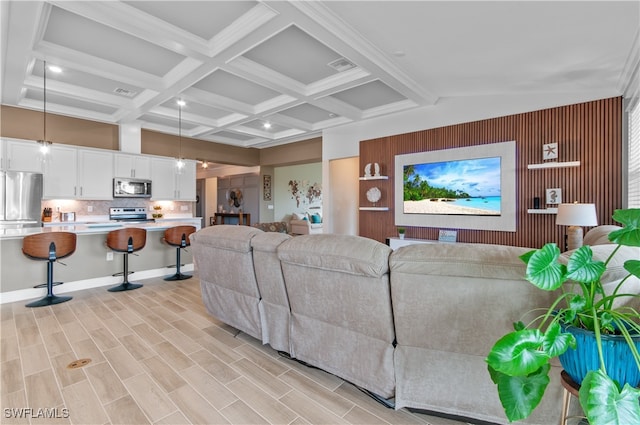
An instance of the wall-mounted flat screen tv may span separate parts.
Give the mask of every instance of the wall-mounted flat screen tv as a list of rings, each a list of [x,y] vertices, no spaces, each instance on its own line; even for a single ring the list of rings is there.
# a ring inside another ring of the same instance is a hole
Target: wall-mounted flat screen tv
[[[410,164],[403,166],[403,211],[407,214],[481,215],[501,215],[501,157],[480,158]]]
[[[399,155],[395,157],[394,203],[395,225],[400,226],[433,227],[439,228],[516,231],[516,180],[515,141],[511,141]]]

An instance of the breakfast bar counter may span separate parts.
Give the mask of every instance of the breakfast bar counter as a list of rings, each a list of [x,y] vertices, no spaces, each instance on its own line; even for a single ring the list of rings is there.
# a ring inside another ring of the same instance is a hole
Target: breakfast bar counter
[[[55,293],[61,293],[101,286],[116,284],[122,280],[122,276],[112,276],[122,271],[122,255],[113,253],[106,245],[106,234],[112,230],[130,227],[143,228],[147,230],[146,246],[134,255],[130,256],[130,270],[136,272],[129,277],[131,281],[173,274],[175,270],[175,249],[162,241],[165,229],[180,225],[193,225],[199,230],[201,218],[175,218],[155,222],[127,223],[110,222],[78,223],[51,223],[44,227],[0,230],[0,303],[42,297],[44,289],[34,289],[33,286],[46,282],[46,268],[44,262],[40,264],[26,257],[21,251],[24,236],[45,232],[60,231],[72,232],[78,234],[76,250],[72,255],[55,264],[55,279],[66,283],[55,288]],[[182,263],[186,264],[182,271],[193,270],[191,253],[187,250],[183,250]]]

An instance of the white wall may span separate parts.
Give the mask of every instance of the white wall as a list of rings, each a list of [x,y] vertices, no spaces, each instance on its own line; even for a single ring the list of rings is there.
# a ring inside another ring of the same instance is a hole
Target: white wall
[[[205,219],[205,226],[209,226],[210,217],[213,217],[215,212],[217,211],[218,200],[217,187],[217,177],[211,177],[206,179],[205,180],[205,196],[206,202],[204,206],[205,213],[204,217]]]
[[[317,183],[322,184],[322,162],[308,164],[279,167],[274,167],[273,189],[274,221],[288,221],[292,212],[322,212],[322,209],[308,209],[314,206],[322,207],[322,202],[310,204],[305,196],[301,196],[299,206],[289,190],[289,181],[295,180],[309,184]],[[324,197],[324,188],[323,190],[323,199]]]
[[[341,234],[358,234],[358,215],[351,212],[358,211],[359,163],[359,156],[349,158],[332,160],[329,162],[330,176],[329,175],[330,186],[339,188],[339,190],[333,190],[327,193],[327,200],[324,204],[331,206],[325,211],[331,211],[333,216],[339,217],[339,219],[331,221],[325,221],[323,228],[327,227],[327,232]],[[354,192],[357,196],[352,196]]]
[[[331,175],[332,169],[331,160],[359,156],[359,141],[464,123],[584,102],[613,97],[610,92],[592,92],[588,95],[582,94],[524,94],[520,96],[483,96],[460,98],[440,98],[435,106],[428,106],[407,112],[394,114],[329,129],[323,131],[322,173],[324,193],[323,201],[324,219],[324,232],[329,233],[341,229],[349,228],[353,234],[357,234],[357,225],[354,229],[349,223],[357,223],[358,211],[357,207],[339,212],[332,208],[331,201],[333,191],[341,191],[343,195],[358,199],[358,186],[346,186],[338,179],[333,179]],[[349,172],[339,169],[343,166],[349,167],[348,163],[337,163],[333,165],[333,172]],[[337,223],[345,221],[345,225]]]

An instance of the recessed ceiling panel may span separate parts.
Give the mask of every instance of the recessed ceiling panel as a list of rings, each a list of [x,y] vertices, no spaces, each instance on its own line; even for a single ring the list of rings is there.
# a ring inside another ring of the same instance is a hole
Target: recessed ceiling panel
[[[248,122],[243,124],[243,126],[254,129],[259,130],[266,133],[272,133],[274,134],[283,131],[289,130],[290,128],[271,123],[267,119],[263,120],[256,120]],[[265,127],[265,123],[269,123],[270,127],[268,128]]]
[[[48,89],[47,94],[47,99],[48,111],[51,107],[50,104],[55,104],[99,113],[111,115],[118,110],[115,108],[100,104],[88,102],[76,99],[65,97],[55,93],[51,93]],[[25,98],[37,101],[44,102],[43,92],[29,89],[26,94]]]
[[[54,73],[47,70],[47,81],[53,80],[94,90],[110,94],[117,94],[116,89],[122,89],[138,94],[142,92],[143,88],[116,81],[80,71],[70,68],[64,68],[61,73]],[[43,78],[43,62],[38,60],[34,66],[32,75]],[[55,65],[55,63],[47,63],[48,66]]]
[[[187,105],[182,108],[183,114],[186,113],[198,115],[206,118],[213,119],[219,119],[224,117],[230,114],[231,112],[194,102],[188,102]],[[178,112],[178,106],[175,100],[173,99],[162,104],[162,106],[167,108],[174,109]]]
[[[374,81],[331,95],[334,97],[346,103],[354,106],[362,110],[365,110],[404,100],[407,98],[380,81]]]
[[[319,122],[336,117],[335,115],[328,111],[312,105],[308,104],[302,104],[286,110],[279,112],[280,114],[294,118],[303,121],[310,123],[315,123]]]
[[[179,131],[179,120],[177,114],[175,119],[149,114],[146,114],[142,116],[141,115],[140,120],[164,126],[170,127],[174,127],[177,135]],[[192,124],[188,123],[183,120],[182,123],[182,131],[184,136],[185,131],[190,131],[197,127]]]
[[[125,3],[206,40],[210,39],[257,4],[253,1],[146,1],[125,1]]]
[[[270,99],[277,97],[279,93],[275,91],[224,71],[216,71],[194,84],[194,87],[252,105],[255,105]]]
[[[217,136],[234,140],[237,140],[242,142],[252,140],[255,136],[250,135],[242,134],[226,131],[219,131],[221,132],[212,133],[208,136],[214,138]]]
[[[245,57],[255,62],[272,69],[286,76],[305,84],[309,84],[336,74],[336,70],[326,65],[342,56],[338,53],[333,51],[294,25],[285,30],[272,37],[244,54]]]
[[[51,9],[51,13],[43,39],[49,42],[87,54],[104,59],[158,76],[163,76],[178,64],[184,58],[178,54],[151,43],[124,33],[54,6]]]

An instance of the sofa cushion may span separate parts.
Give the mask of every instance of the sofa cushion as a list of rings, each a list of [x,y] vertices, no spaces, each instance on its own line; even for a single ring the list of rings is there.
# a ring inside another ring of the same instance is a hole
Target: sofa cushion
[[[361,275],[379,277],[388,272],[388,259],[391,249],[387,246],[371,239],[351,235],[320,234],[300,236],[287,241],[278,247],[278,255],[281,261],[323,269]]]
[[[411,274],[423,274],[480,278],[514,279],[521,280],[525,274],[525,263],[518,257],[533,249],[499,245],[455,243],[438,243],[436,247],[431,244],[419,244],[402,247],[392,253],[390,260],[391,270]]]
[[[307,214],[305,213],[298,213],[294,212],[293,214],[292,212],[292,219],[297,220],[307,220],[308,218]]]
[[[290,307],[280,261],[277,256],[277,246],[292,237],[288,234],[273,232],[263,232],[252,238],[251,242],[253,249],[254,267],[261,298],[259,306],[262,329],[262,342],[279,351],[291,353],[289,332],[290,326]]]
[[[217,225],[204,228],[190,236],[190,240],[192,244],[196,239],[201,245],[214,247],[218,249],[223,249],[245,253],[251,251],[251,238],[260,232],[258,229],[246,226],[226,225]]]
[[[284,242],[278,248],[278,255],[281,260],[283,274],[291,308],[291,349],[296,358],[327,371],[385,398],[393,397],[395,389],[395,377],[393,367],[394,345],[395,337],[391,304],[388,269],[388,259],[391,249],[380,242],[356,236],[331,234],[298,236]]]
[[[614,225],[602,225],[593,228],[587,232],[583,239],[583,244],[592,246],[597,245],[607,244],[611,244],[608,238],[609,233],[613,231],[621,229],[622,227]]]
[[[251,240],[255,235],[265,233],[255,228],[246,226],[226,225],[216,225],[204,228],[190,235],[194,263],[199,276],[204,305],[209,313],[224,322],[258,339],[262,339],[262,330],[259,311],[260,294],[254,270]]]
[[[252,226],[266,232],[272,232],[287,233],[287,222],[266,222],[264,223],[256,223]]]

